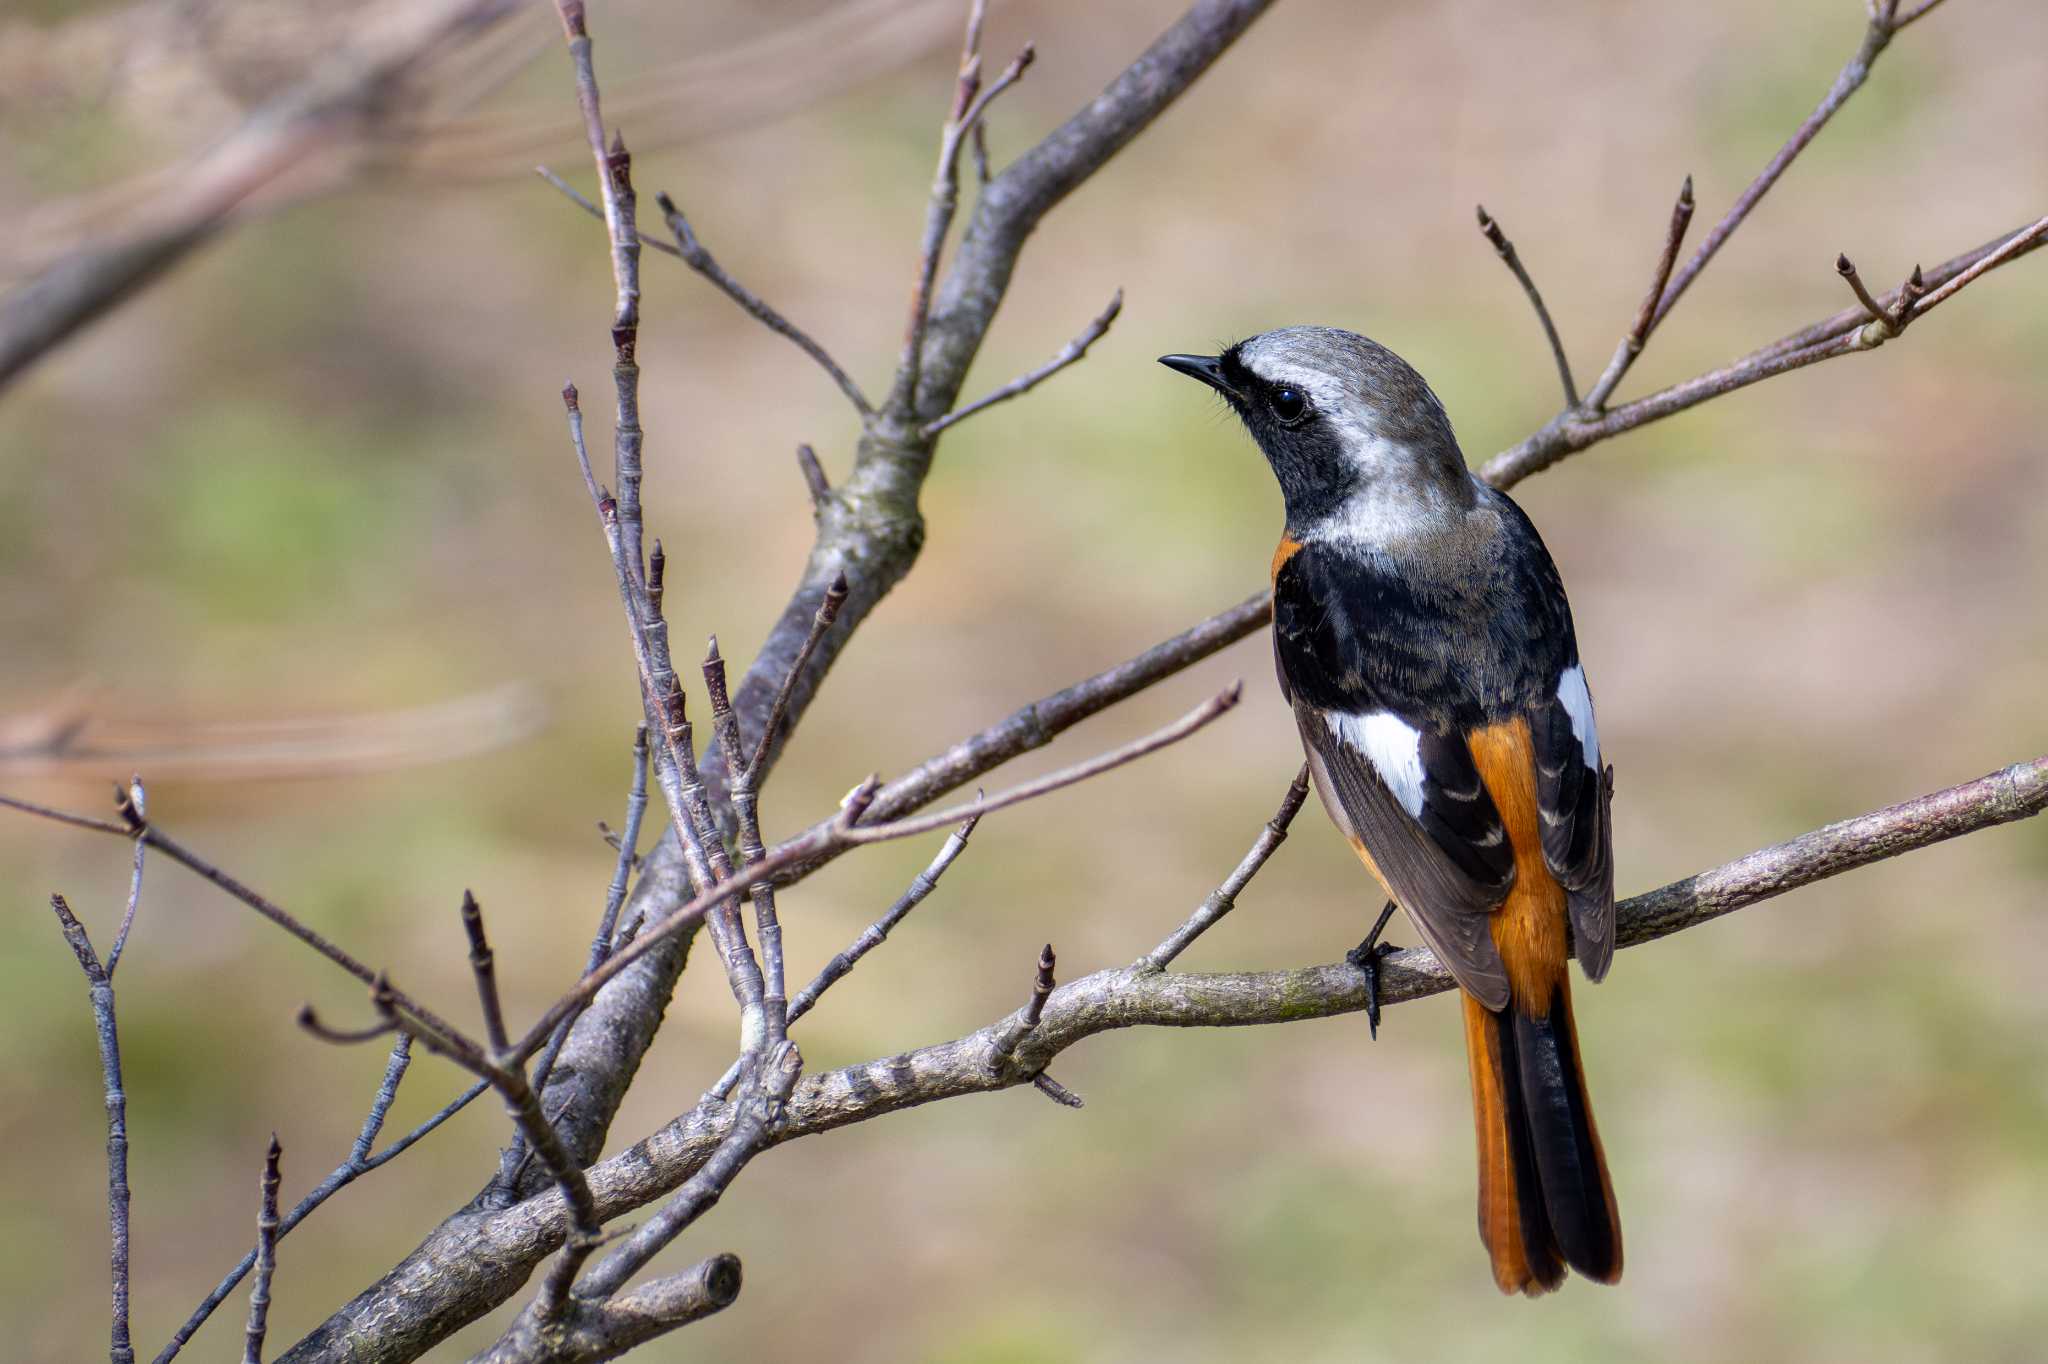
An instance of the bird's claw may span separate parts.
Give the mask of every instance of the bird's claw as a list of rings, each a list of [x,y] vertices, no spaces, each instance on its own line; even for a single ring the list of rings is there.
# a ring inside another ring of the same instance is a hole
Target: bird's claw
[[[1346,954],[1346,961],[1360,971],[1365,978],[1366,992],[1366,1011],[1371,1039],[1376,1040],[1381,1011],[1379,994],[1380,984],[1380,959],[1399,950],[1395,945],[1379,942],[1380,938],[1395,908],[1395,903],[1390,900],[1384,907],[1372,930],[1364,940]]]

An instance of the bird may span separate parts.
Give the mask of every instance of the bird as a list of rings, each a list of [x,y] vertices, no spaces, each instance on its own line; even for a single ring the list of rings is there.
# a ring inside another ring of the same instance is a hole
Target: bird
[[[1379,935],[1397,904],[1457,982],[1462,998],[1477,1147],[1479,1232],[1499,1290],[1534,1297],[1561,1286],[1568,1268],[1595,1282],[1617,1283],[1624,1265],[1619,1213],[1584,1078],[1566,962],[1573,950],[1590,981],[1606,976],[1616,941],[1611,819],[1612,768],[1603,768],[1593,706],[1561,578],[1534,525],[1515,502],[1470,473],[1443,405],[1418,372],[1384,345],[1338,327],[1291,326],[1250,337],[1212,356],[1168,354],[1161,363],[1214,389],[1242,421],[1270,464],[1285,501],[1285,527],[1271,562],[1274,652],[1281,692],[1292,708],[1320,803],[1386,894],[1378,924],[1348,959],[1367,974],[1368,1011],[1376,1033]]]

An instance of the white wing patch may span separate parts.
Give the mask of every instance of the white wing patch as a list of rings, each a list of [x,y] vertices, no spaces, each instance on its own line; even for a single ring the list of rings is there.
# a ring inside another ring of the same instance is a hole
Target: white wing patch
[[[1411,817],[1419,818],[1424,802],[1424,774],[1420,751],[1420,733],[1392,713],[1380,712],[1362,715],[1325,712],[1325,718],[1335,738],[1366,757],[1377,774]]]
[[[1556,693],[1567,712],[1574,735],[1579,740],[1585,765],[1598,773],[1601,767],[1599,746],[1591,698],[1582,667],[1576,664],[1562,672]]]

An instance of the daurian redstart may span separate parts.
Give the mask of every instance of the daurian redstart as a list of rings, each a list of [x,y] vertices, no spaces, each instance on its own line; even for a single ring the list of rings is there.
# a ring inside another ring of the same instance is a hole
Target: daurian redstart
[[[1603,1283],[1619,1280],[1624,1258],[1616,1203],[1583,1078],[1565,963],[1572,948],[1591,981],[1606,975],[1616,942],[1610,819],[1611,770],[1603,770],[1592,705],[1560,576],[1534,527],[1514,501],[1471,476],[1442,405],[1415,369],[1374,341],[1334,328],[1292,327],[1255,336],[1215,356],[1168,355],[1161,362],[1216,389],[1242,419],[1274,470],[1285,498],[1286,526],[1272,561],[1275,654],[1281,690],[1293,707],[1316,789],[1333,822],[1461,986],[1478,1150],[1480,1233],[1501,1291],[1535,1295],[1558,1287],[1568,1267]],[[1376,929],[1352,958],[1376,985]]]

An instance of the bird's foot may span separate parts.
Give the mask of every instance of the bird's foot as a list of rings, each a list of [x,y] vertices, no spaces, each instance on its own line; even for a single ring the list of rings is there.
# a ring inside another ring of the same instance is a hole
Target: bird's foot
[[[1366,1010],[1370,1036],[1376,1040],[1381,1011],[1379,998],[1380,976],[1379,959],[1399,950],[1395,945],[1380,942],[1380,938],[1396,907],[1390,899],[1383,908],[1371,931],[1361,943],[1346,954],[1346,960],[1364,975],[1366,984]]]

